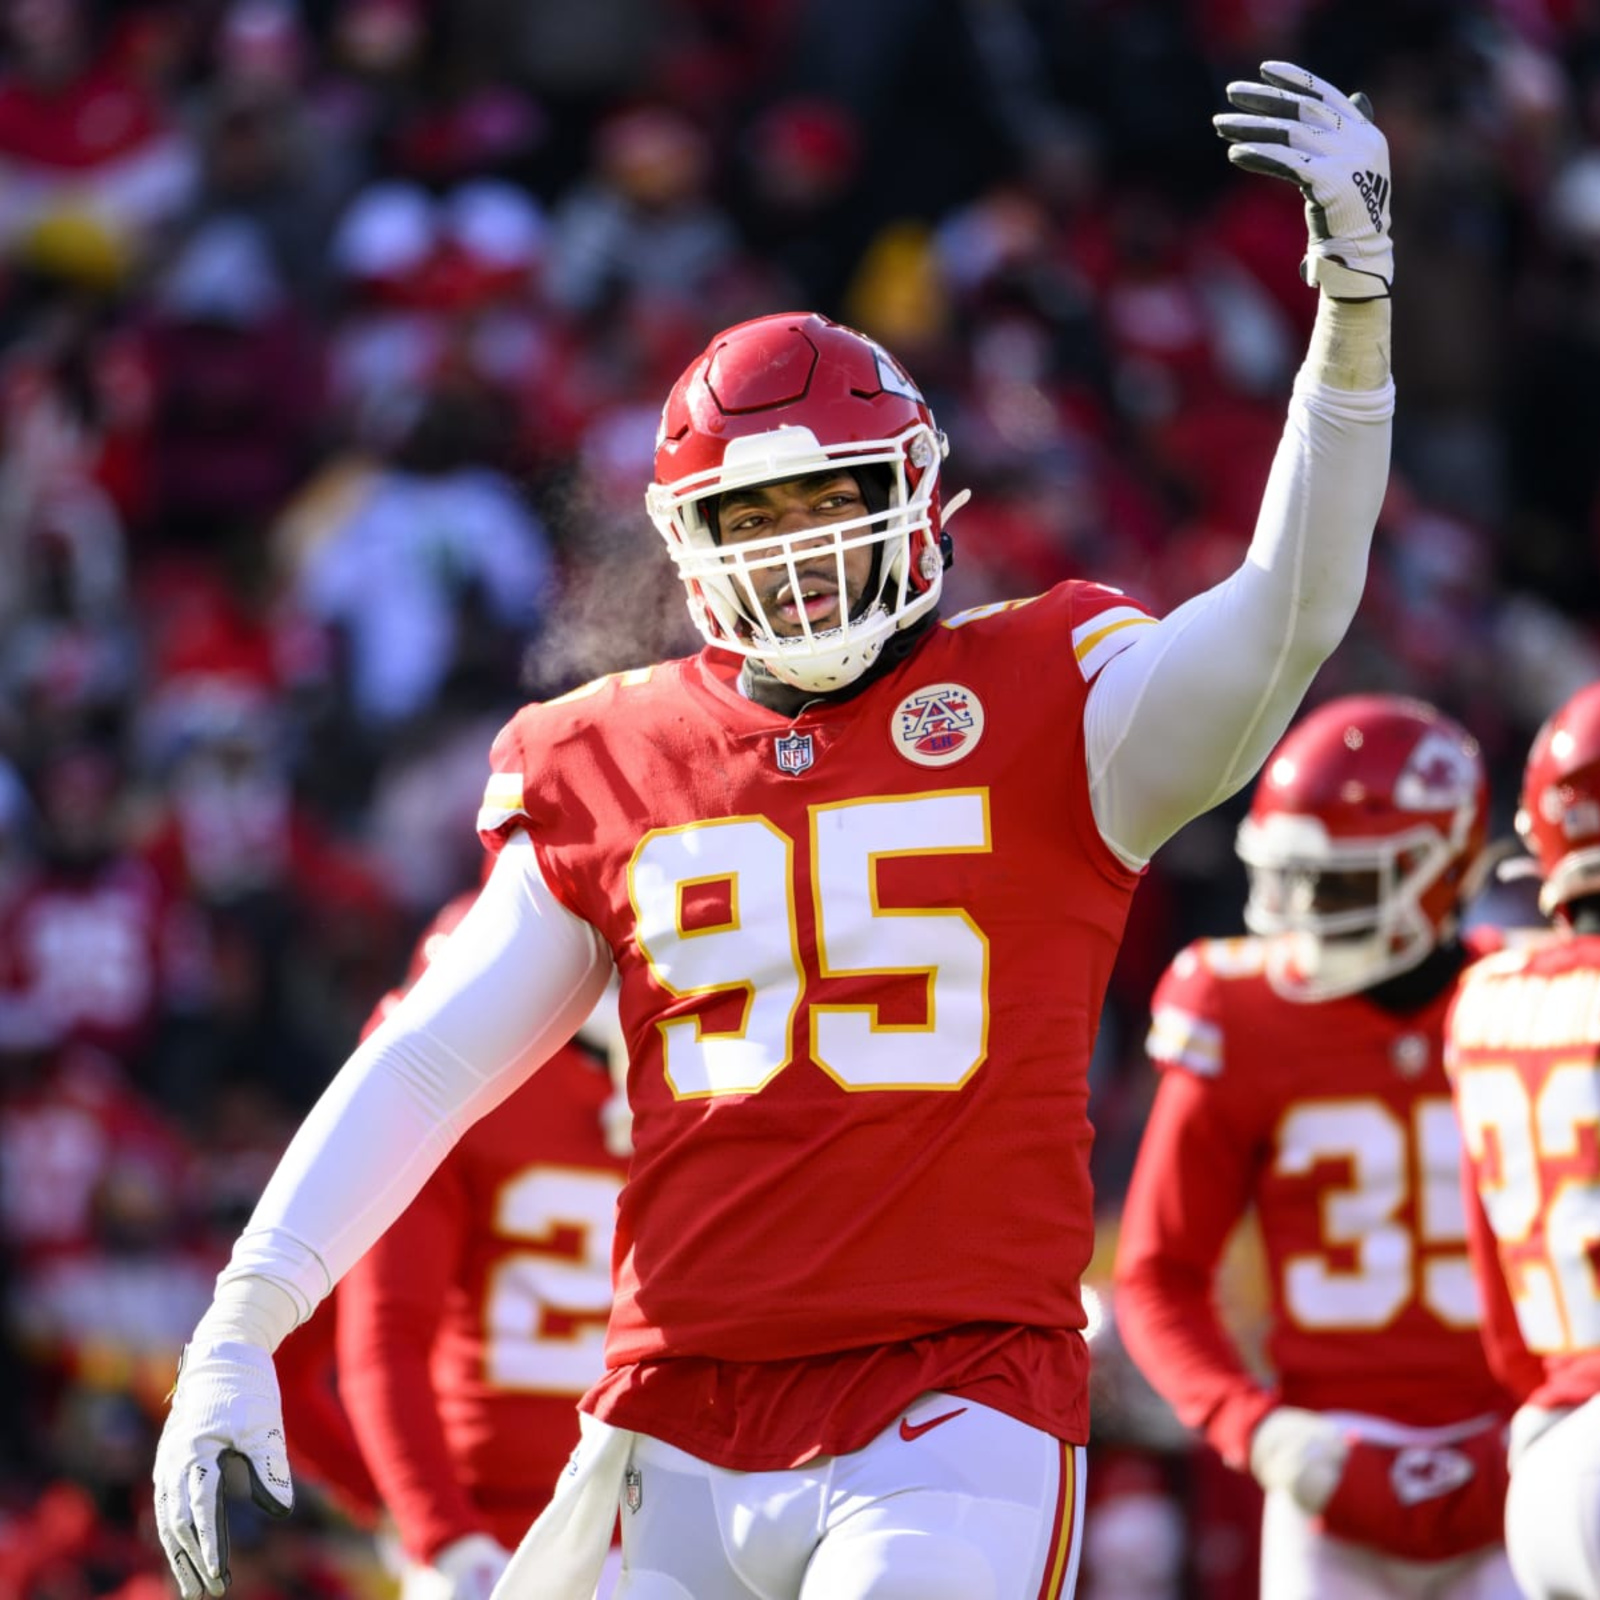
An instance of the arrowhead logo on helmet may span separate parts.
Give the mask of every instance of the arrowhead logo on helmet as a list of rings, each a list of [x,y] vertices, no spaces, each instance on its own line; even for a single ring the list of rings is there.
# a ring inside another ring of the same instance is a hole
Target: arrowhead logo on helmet
[[[1471,875],[1487,843],[1488,783],[1478,745],[1463,729],[1429,705],[1392,694],[1345,696],[1315,709],[1292,728],[1269,757],[1236,842],[1250,877],[1246,926],[1268,940],[1268,977],[1287,998],[1314,1001],[1355,993],[1417,965],[1456,927]]]

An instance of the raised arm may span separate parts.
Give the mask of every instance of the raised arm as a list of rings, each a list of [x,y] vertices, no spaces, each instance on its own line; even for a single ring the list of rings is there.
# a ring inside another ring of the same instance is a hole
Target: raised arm
[[[1389,154],[1362,96],[1353,100],[1298,67],[1267,62],[1261,84],[1232,83],[1228,97],[1239,110],[1215,119],[1236,165],[1296,182],[1306,194],[1309,244],[1302,275],[1319,287],[1320,303],[1308,354],[1295,383],[1286,425],[1245,560],[1236,572],[1153,625],[1128,629],[1128,646],[1104,666],[1090,691],[1085,717],[1093,805],[1103,836],[1130,865],[1141,865],[1177,828],[1244,786],[1284,731],[1319,668],[1345,633],[1362,595],[1371,536],[1386,489],[1394,397],[1390,368]]]

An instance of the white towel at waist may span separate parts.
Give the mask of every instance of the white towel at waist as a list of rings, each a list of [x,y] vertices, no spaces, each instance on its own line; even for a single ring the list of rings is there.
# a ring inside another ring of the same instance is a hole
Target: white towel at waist
[[[561,1476],[549,1505],[530,1527],[492,1592],[491,1600],[592,1600],[611,1541],[634,1435],[580,1412],[580,1440]]]

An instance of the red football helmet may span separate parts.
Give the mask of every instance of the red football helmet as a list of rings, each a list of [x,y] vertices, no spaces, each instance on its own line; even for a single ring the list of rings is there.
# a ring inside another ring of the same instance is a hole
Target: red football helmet
[[[1539,907],[1549,917],[1575,899],[1600,893],[1600,682],[1572,695],[1545,723],[1536,736],[1526,762],[1515,828],[1534,859],[1542,882]]]
[[[938,476],[947,445],[919,391],[895,358],[867,337],[815,314],[786,312],[739,324],[718,335],[675,384],[662,413],[647,507],[688,590],[690,614],[707,641],[761,662],[775,677],[802,689],[823,694],[851,683],[877,658],[887,638],[929,611],[938,600],[944,566]],[[756,596],[751,573],[785,566],[796,582],[796,547],[815,558],[818,531],[720,546],[705,510],[708,496],[825,470],[852,470],[877,466],[889,479],[888,505],[827,529],[843,594],[845,551],[875,546],[875,585],[838,627],[782,638]]]
[[[1277,989],[1291,999],[1318,1000],[1354,993],[1415,966],[1455,929],[1472,870],[1487,842],[1488,787],[1479,746],[1458,724],[1424,703],[1384,693],[1337,698],[1309,714],[1287,733],[1267,762],[1236,844],[1251,876],[1246,925],[1269,938],[1268,974]]]

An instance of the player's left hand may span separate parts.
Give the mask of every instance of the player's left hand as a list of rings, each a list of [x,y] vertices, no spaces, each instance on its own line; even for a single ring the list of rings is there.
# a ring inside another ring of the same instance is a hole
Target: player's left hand
[[[1236,112],[1218,114],[1213,120],[1219,135],[1230,143],[1228,158],[1237,166],[1294,182],[1305,196],[1309,243],[1301,275],[1335,299],[1360,300],[1388,297],[1393,280],[1394,258],[1390,228],[1390,162],[1386,138],[1374,122],[1371,102],[1360,92],[1348,96],[1307,70],[1287,62],[1269,61],[1260,66],[1262,82],[1232,81],[1225,91]]]
[[[510,1560],[512,1553],[488,1534],[474,1533],[462,1537],[436,1552],[430,1565],[430,1571],[441,1579],[441,1584],[429,1592],[438,1594],[440,1600],[487,1600]]]
[[[1321,1525],[1330,1535],[1379,1549],[1403,1559],[1422,1562],[1442,1562],[1498,1541],[1508,1480],[1504,1428],[1497,1424],[1450,1445],[1394,1447],[1367,1440],[1353,1441],[1337,1488],[1322,1512]]]
[[[271,1355],[261,1347],[240,1340],[186,1346],[154,1462],[154,1516],[157,1535],[185,1600],[222,1595],[230,1579],[223,1465],[229,1455],[242,1457],[249,1473],[251,1498],[263,1510],[276,1517],[288,1516],[293,1504],[278,1385]]]

